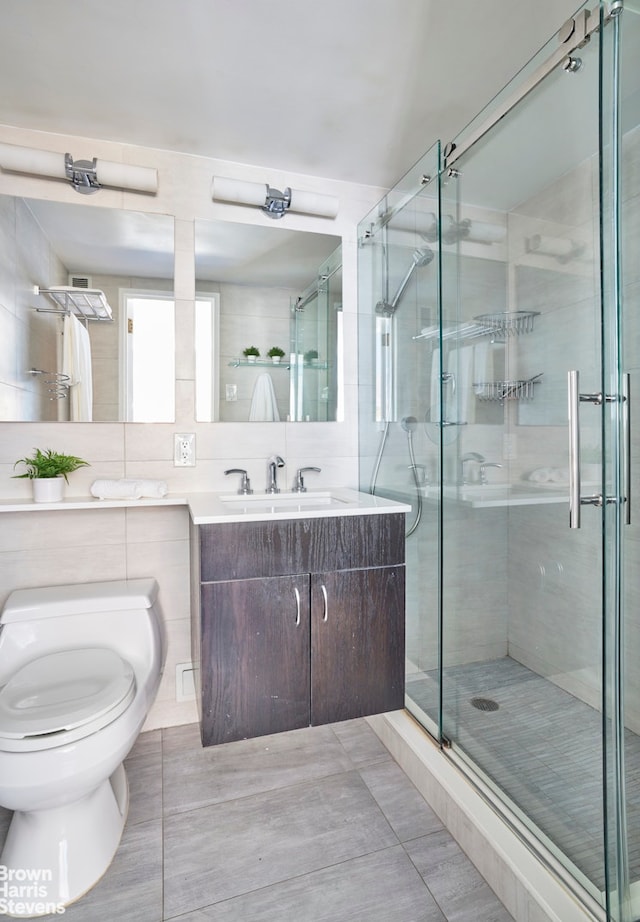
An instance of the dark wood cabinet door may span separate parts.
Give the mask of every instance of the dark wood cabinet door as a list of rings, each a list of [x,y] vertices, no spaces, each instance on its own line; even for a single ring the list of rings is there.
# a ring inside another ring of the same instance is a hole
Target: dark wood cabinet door
[[[201,584],[202,745],[208,745],[264,735],[307,726],[310,722],[310,672],[309,577],[305,575],[229,581]]]
[[[311,578],[311,724],[323,724],[398,709],[404,707],[404,566],[362,569],[313,574]]]

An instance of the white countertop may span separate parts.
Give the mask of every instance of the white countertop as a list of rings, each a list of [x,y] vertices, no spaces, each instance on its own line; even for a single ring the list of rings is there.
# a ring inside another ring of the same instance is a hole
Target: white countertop
[[[170,494],[163,498],[151,499],[98,499],[90,497],[68,497],[60,502],[36,503],[29,499],[0,499],[0,512],[31,512],[175,506],[187,506],[194,525],[230,522],[315,518],[334,516],[380,514],[410,511],[410,505],[344,488],[336,488],[298,494],[282,493],[274,495],[256,494],[245,497],[237,494],[214,492],[178,495]]]
[[[192,521],[197,525],[249,521],[265,521],[287,519],[298,519],[394,513],[411,511],[409,505],[373,495],[343,488],[312,491],[303,494],[283,493],[274,495],[258,494],[247,496],[225,493],[191,494],[188,499]]]

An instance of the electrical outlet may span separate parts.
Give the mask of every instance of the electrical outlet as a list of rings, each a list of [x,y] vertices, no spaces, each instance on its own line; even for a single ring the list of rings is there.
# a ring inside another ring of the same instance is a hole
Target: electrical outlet
[[[190,433],[186,434],[174,433],[174,466],[195,466],[196,461],[195,454],[195,433]]]
[[[176,665],[176,701],[181,702],[195,699],[194,667],[193,663],[181,663]]]

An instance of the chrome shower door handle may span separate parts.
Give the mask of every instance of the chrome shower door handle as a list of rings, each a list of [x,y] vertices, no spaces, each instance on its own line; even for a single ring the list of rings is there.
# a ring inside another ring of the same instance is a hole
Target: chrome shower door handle
[[[603,395],[599,393],[591,393],[581,394],[579,390],[579,373],[576,369],[568,372],[568,411],[569,433],[569,528],[575,529],[581,528],[581,505],[591,505],[602,506],[604,501],[603,494],[598,494],[582,497],[581,492],[579,408],[581,401],[601,406],[603,402]]]
[[[581,492],[580,469],[579,407],[580,400],[579,389],[579,372],[571,369],[568,373],[568,418],[569,440],[569,528],[574,529],[581,528],[581,509],[580,496]]]
[[[630,373],[625,373],[622,377],[622,408],[621,412],[622,422],[622,452],[624,503],[624,513],[623,520],[625,525],[631,525],[631,448],[630,425]]]

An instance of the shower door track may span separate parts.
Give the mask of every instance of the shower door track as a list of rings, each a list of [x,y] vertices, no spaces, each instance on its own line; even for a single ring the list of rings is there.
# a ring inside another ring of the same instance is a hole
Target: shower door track
[[[450,143],[444,147],[443,157],[445,170],[451,169],[456,161],[480,140],[520,102],[530,93],[554,70],[561,64],[570,72],[573,68],[573,60],[570,55],[589,41],[592,34],[600,28],[600,13],[597,7],[590,12],[583,10],[573,19],[568,20],[558,32],[558,38],[562,43],[555,52],[532,73],[517,90],[501,103],[482,124],[471,133],[468,138],[458,144]],[[603,20],[603,27],[610,20],[611,16],[621,11],[621,7],[617,5],[613,14],[610,10]],[[569,34],[563,39],[565,31]]]
[[[500,818],[513,834],[517,836],[536,857],[541,864],[562,883],[595,922],[605,922],[604,894],[575,867],[572,871],[557,858],[550,842],[540,830],[533,832],[519,814],[517,807],[504,796],[504,792],[496,790],[474,762],[469,762],[463,754],[451,744],[443,750],[443,754],[458,770],[476,792]]]

